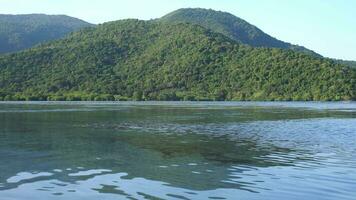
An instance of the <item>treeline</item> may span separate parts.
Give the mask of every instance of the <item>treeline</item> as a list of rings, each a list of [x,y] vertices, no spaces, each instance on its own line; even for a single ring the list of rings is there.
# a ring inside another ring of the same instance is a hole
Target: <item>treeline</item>
[[[132,97],[127,97],[119,95],[105,94],[82,94],[78,93],[60,94],[36,94],[26,95],[19,93],[11,95],[1,96],[0,101],[151,101],[155,100],[160,101],[220,101],[227,100],[220,97],[221,96],[202,97],[196,96],[192,94],[191,95],[187,94],[173,92],[159,93],[155,94],[151,94],[148,96],[144,96],[142,91],[134,93]]]
[[[152,93],[146,96],[145,97],[144,92],[140,91],[135,93],[130,97],[118,95],[108,94],[89,94],[75,93],[53,94],[31,94],[27,95],[22,93],[10,94],[0,96],[0,101],[321,101],[331,101],[352,100],[356,100],[347,98],[342,99],[342,97],[336,98],[320,98],[320,96],[315,97],[314,98],[312,94],[303,96],[287,97],[276,96],[274,97],[269,95],[265,97],[261,96],[255,97],[247,97],[246,95],[240,94],[242,96],[231,98],[231,95],[228,96],[224,91],[215,93],[208,96],[200,96],[193,93],[175,92],[170,92]]]

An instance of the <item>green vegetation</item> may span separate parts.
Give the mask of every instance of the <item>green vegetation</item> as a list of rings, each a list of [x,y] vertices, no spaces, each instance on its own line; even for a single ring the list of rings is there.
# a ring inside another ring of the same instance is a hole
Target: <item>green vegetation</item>
[[[155,21],[121,20],[100,25],[95,28],[89,28],[73,33],[64,39],[41,45],[22,52],[0,56],[0,100],[201,100],[356,100],[356,70],[339,64],[329,59],[325,59],[289,50],[265,48],[254,48],[239,43],[221,34],[213,32],[200,26],[189,24],[163,23]]]
[[[80,29],[84,27],[93,26],[88,23],[78,19],[66,16],[60,15],[54,15],[32,14],[29,15],[0,15],[0,53],[6,53],[13,52],[21,50],[32,47],[40,43],[50,41],[61,38],[69,33]]]
[[[223,34],[228,37],[232,39],[240,42],[254,47],[263,47],[276,48],[289,49],[305,53],[319,57],[322,57],[314,52],[301,46],[295,45],[281,41],[265,33],[256,27],[241,19],[229,13],[205,9],[197,8],[187,8],[183,9],[180,9],[169,14],[157,20],[159,21],[171,23],[190,23],[200,25],[213,31]]]
[[[337,62],[344,65],[351,67],[356,68],[356,61],[341,60],[334,60]]]

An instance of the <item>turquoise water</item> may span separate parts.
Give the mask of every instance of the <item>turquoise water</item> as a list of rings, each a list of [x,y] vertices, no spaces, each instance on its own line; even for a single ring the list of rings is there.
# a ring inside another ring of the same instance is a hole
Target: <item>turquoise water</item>
[[[286,103],[274,102],[184,103],[164,102],[84,103],[78,102],[56,103],[51,102],[9,103],[0,103],[0,200],[55,199],[75,200],[80,199],[238,199],[335,199],[356,200],[356,103]]]

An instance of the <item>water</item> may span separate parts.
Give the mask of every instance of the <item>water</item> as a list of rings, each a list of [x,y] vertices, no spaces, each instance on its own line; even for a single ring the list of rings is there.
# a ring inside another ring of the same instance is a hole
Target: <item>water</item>
[[[0,103],[0,200],[46,199],[44,200],[60,199],[70,200],[83,199],[234,199],[315,199],[322,200],[333,199],[356,200],[356,103],[267,103],[263,102],[203,103],[171,103],[165,102],[135,103],[131,102],[121,103],[6,103]]]

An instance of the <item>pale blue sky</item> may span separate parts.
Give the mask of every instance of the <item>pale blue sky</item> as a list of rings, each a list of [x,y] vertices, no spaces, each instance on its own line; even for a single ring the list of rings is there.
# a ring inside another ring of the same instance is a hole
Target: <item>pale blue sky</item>
[[[304,46],[317,52],[327,57],[356,60],[356,0],[0,0],[0,14],[24,14],[31,13],[64,14],[76,17],[94,23],[100,23],[108,21],[130,18],[148,19],[160,17],[176,9],[186,7],[195,7],[210,8],[229,12],[255,25],[267,33],[281,40]]]

